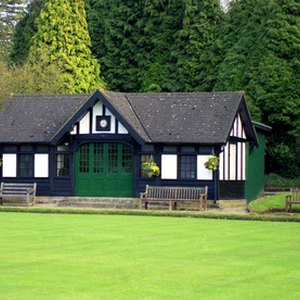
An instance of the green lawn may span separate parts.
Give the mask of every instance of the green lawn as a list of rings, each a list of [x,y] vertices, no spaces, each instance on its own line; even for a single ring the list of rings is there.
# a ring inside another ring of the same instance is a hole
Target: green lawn
[[[257,213],[276,212],[285,212],[285,201],[286,195],[289,193],[282,193],[273,195],[269,196],[266,196],[262,198],[260,198],[254,201],[250,202],[249,206],[253,211]],[[300,205],[298,204],[294,204],[291,209],[290,212],[296,213],[300,213]]]
[[[180,218],[125,216],[80,215],[0,213],[0,299],[190,299],[300,299],[300,223],[219,220]]]

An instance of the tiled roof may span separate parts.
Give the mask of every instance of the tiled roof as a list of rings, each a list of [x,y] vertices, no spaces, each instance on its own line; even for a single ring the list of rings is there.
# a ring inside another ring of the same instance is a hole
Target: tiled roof
[[[18,142],[22,143],[27,142],[43,142],[48,143],[56,132],[64,125],[81,106],[84,103],[89,99],[90,95],[12,95],[4,107],[0,114],[0,142],[3,143]]]
[[[159,94],[126,94],[127,98],[136,114],[139,118],[145,130],[149,136],[152,142],[185,143],[205,143],[209,144],[222,143],[226,141],[242,97],[243,93],[161,93]]]
[[[118,93],[106,91],[103,95],[112,106],[141,138],[145,142],[168,143],[188,143],[219,144],[225,142],[230,131],[233,121],[243,97],[243,92],[197,93]],[[10,97],[0,115],[0,143],[15,142],[49,142],[72,118],[81,107],[91,99],[91,95],[16,95]]]

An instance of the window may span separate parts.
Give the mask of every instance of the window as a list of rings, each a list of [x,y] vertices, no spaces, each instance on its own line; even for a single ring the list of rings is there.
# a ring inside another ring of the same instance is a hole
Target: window
[[[44,145],[39,145],[37,146],[36,147],[36,152],[41,153],[48,153],[49,149],[48,150],[48,146]]]
[[[141,146],[141,151],[144,152],[153,152],[154,150],[154,145],[150,144],[146,144]]]
[[[65,144],[58,145],[56,149],[58,153],[56,155],[56,176],[61,177],[69,176],[70,174],[70,153],[69,155],[70,148],[69,143],[63,143]]]
[[[108,143],[108,173],[112,173],[117,174],[118,172],[118,144],[114,143],[110,143],[109,145]]]
[[[177,147],[175,146],[164,146],[163,148],[163,152],[174,152],[172,153],[177,152]]]
[[[79,155],[79,172],[82,173],[89,173],[90,159],[90,144],[83,144],[85,145],[81,145]]]
[[[70,148],[68,144],[69,143],[67,143],[57,146],[57,152],[68,152]]]
[[[94,159],[93,157],[94,163],[94,173],[103,174],[104,172],[104,144],[102,143],[95,143],[93,144],[94,148]],[[87,167],[88,167],[88,162],[87,165],[86,163]]]
[[[122,144],[122,173],[131,173],[133,168],[133,157],[131,148],[127,145]]]
[[[205,155],[209,155],[213,154],[213,148],[210,146],[200,146],[198,150],[199,154]]]
[[[19,155],[18,172],[18,176],[23,177],[33,177],[34,170],[33,161],[33,155],[31,154],[21,154]]]
[[[17,147],[15,146],[4,146],[3,148],[3,152],[17,152]]]
[[[56,157],[56,175],[60,177],[63,176],[69,176],[69,155],[67,154],[57,154]]]
[[[195,147],[191,146],[182,146],[181,148],[181,152],[184,153],[194,153],[195,151]]]
[[[195,179],[196,177],[196,157],[193,155],[181,155],[180,158],[180,177],[183,179]]]
[[[20,147],[20,151],[23,152],[33,152],[33,146],[31,145],[21,145]]]

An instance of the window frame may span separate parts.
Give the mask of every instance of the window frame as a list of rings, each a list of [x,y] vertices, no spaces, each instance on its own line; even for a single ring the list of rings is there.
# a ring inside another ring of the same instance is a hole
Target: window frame
[[[65,178],[70,177],[71,171],[71,158],[70,147],[69,143],[62,143],[64,144],[57,145],[55,149],[55,177],[58,178]],[[58,165],[59,161],[61,163],[62,161],[62,167],[58,169]],[[62,160],[58,160],[59,156],[60,157],[64,158]],[[67,170],[67,172],[60,172],[65,169]],[[62,175],[59,174],[62,173]],[[67,168],[66,166],[67,164]]]

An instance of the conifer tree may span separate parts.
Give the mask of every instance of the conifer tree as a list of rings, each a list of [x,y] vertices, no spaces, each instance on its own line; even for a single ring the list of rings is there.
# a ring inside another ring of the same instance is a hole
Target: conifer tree
[[[140,89],[140,71],[138,59],[138,53],[144,50],[139,45],[139,41],[140,33],[138,23],[141,18],[141,7],[142,1],[131,0],[127,1],[121,0],[113,0],[109,1],[103,0],[88,0],[86,4],[88,17],[89,26],[92,42],[92,49],[95,56],[99,59],[103,76],[108,85],[108,88],[117,91],[136,91]]]
[[[10,60],[11,64],[16,65],[21,65],[25,63],[28,57],[29,50],[32,44],[32,38],[37,31],[37,27],[35,23],[36,18],[38,17],[42,8],[45,3],[45,0],[32,0],[29,5],[26,12],[22,18],[16,25],[14,34],[12,38],[12,45],[10,53]]]
[[[300,6],[297,0],[250,0],[233,2],[229,14],[229,19],[226,36],[226,43],[227,51],[223,62],[220,67],[218,81],[215,87],[216,90],[245,90],[251,105],[254,118],[273,126],[273,131],[271,139],[272,143],[268,146],[268,171],[275,171],[287,176],[297,176],[300,172],[300,152],[299,145],[300,123],[299,119],[300,111],[300,79],[299,75],[300,57]]]
[[[176,40],[180,29],[182,25],[183,11],[183,1],[155,0],[145,0],[143,8],[143,18],[141,19],[139,24],[142,31],[140,43],[144,51],[139,60],[142,72],[141,77],[141,91],[148,91],[156,92],[165,91],[179,91],[181,87],[176,77],[176,72],[177,68],[176,63],[176,57],[173,52],[176,48]]]
[[[70,93],[84,93],[89,92],[97,87],[103,87],[103,83],[100,78],[100,68],[98,63],[92,55],[90,48],[91,43],[88,31],[84,4],[82,0],[65,1],[55,0],[48,0],[44,5],[39,15],[36,19],[37,30],[32,39],[32,43],[29,53],[29,61],[38,65],[42,55],[46,55],[49,64],[54,63],[59,66],[64,74],[65,89]]]
[[[182,23],[182,27],[178,32],[178,41],[175,43],[178,48],[176,55],[178,68],[177,77],[180,82],[182,90],[187,91],[209,91],[212,89],[217,77],[216,70],[221,58],[221,42],[218,34],[223,16],[219,0],[204,0],[200,1],[194,0],[184,0],[184,14]]]
[[[27,0],[2,0],[0,3],[0,56],[5,60],[9,54],[11,46],[11,41],[14,31],[15,26],[19,19],[21,18],[24,11]]]

